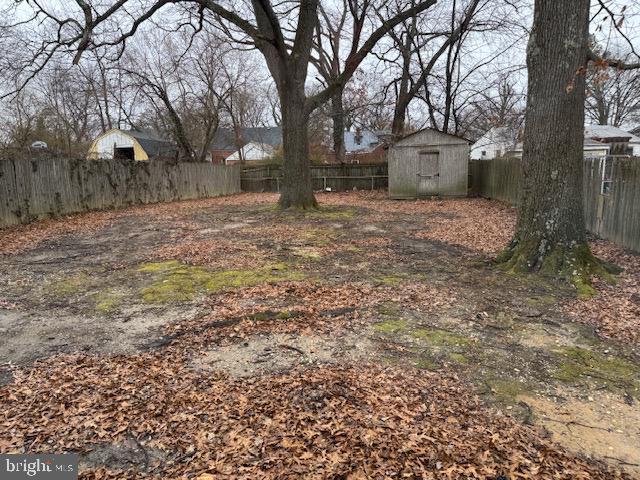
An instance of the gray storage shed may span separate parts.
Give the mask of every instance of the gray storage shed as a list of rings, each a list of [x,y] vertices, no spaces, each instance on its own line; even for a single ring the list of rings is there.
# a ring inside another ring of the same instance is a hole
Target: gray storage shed
[[[388,154],[389,196],[394,199],[407,199],[424,198],[432,196],[466,196],[468,185],[468,168],[470,148],[470,142],[464,138],[444,133],[431,129],[424,129],[406,136],[393,145],[389,150]]]

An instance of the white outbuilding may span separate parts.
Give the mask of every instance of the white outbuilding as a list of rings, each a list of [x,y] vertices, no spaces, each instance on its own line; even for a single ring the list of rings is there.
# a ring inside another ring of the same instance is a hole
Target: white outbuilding
[[[146,161],[153,158],[177,158],[178,149],[174,143],[161,137],[158,133],[149,130],[135,129],[126,130],[118,129],[112,129],[95,138],[89,150],[87,158],[92,159],[108,159],[119,158],[140,161]]]

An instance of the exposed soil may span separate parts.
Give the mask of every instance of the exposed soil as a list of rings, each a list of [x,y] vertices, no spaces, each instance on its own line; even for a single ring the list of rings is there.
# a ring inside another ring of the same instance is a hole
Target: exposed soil
[[[616,307],[616,316],[601,312],[608,306],[601,299],[577,300],[574,289],[541,277],[509,275],[493,265],[490,256],[505,245],[513,230],[514,210],[502,204],[479,199],[408,202],[389,201],[381,194],[320,194],[321,209],[316,212],[281,212],[273,208],[275,194],[247,194],[208,200],[148,206],[54,220],[0,232],[0,399],[4,413],[0,425],[0,452],[19,451],[74,450],[83,454],[83,478],[190,477],[201,475],[281,478],[319,475],[321,471],[358,478],[385,476],[385,471],[438,478],[465,478],[477,467],[478,478],[517,478],[516,473],[542,478],[612,478],[623,473],[640,475],[640,431],[637,405],[640,398],[639,320],[634,321],[640,264],[636,256],[600,241],[595,246],[625,269],[617,286],[602,286],[608,302]],[[240,417],[230,414],[241,390],[254,392],[241,412],[281,409],[293,419],[299,414],[312,423],[335,415],[342,402],[386,402],[356,395],[358,371],[366,389],[394,392],[393,408],[408,409],[392,439],[374,425],[392,405],[370,414],[371,445],[358,454],[336,437],[331,461],[307,441],[299,452],[297,467],[284,461],[268,437],[278,429],[267,426],[239,432]],[[416,447],[410,435],[420,435],[420,404],[402,400],[403,381],[420,386],[425,378],[435,397],[456,392],[440,428],[457,430],[464,406],[480,398],[477,432],[502,428],[510,457],[494,445],[483,462],[471,455],[466,463],[455,459],[487,441],[471,436],[448,453]],[[328,384],[311,388],[311,403],[296,403],[294,391],[308,379]],[[372,446],[396,442],[412,446],[401,459]],[[181,419],[196,429],[173,434],[160,425],[172,418]],[[529,443],[543,442],[547,461],[515,440],[530,436]],[[354,392],[337,394],[330,385],[353,382]],[[325,388],[343,400],[327,404]],[[347,467],[355,462],[372,467],[369,472]],[[252,435],[260,435],[260,445],[242,443]],[[545,443],[542,426],[559,446]],[[51,386],[37,382],[42,374],[53,380]],[[252,458],[237,464],[239,452]],[[215,444],[218,458],[205,453]],[[509,467],[505,458],[522,459]],[[199,396],[185,401],[185,391]],[[224,436],[236,430],[233,443]],[[34,397],[29,407],[19,403]]]

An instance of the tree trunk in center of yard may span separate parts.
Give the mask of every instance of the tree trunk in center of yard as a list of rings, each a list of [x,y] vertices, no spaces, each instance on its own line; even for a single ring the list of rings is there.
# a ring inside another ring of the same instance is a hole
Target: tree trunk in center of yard
[[[309,116],[306,111],[304,87],[300,88],[285,88],[280,95],[282,114],[283,146],[283,169],[284,175],[279,203],[280,208],[291,208],[312,209],[317,207],[317,203],[313,193],[310,167],[308,129]]]
[[[584,71],[587,60],[589,0],[556,1],[552,0],[536,0],[533,26],[527,51],[528,79],[528,93],[522,164],[523,182],[515,235],[508,248],[498,259],[513,271],[539,271],[574,282],[581,294],[591,294],[590,279],[592,275],[607,275],[600,263],[593,257],[587,244],[583,208],[583,157],[585,84]]]

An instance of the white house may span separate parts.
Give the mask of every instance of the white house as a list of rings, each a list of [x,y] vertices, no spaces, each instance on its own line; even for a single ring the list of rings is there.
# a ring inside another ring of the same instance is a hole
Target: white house
[[[636,156],[640,156],[640,137],[614,126],[606,125],[587,125],[585,128],[585,138],[586,138],[610,145],[610,154],[624,154]]]
[[[508,151],[513,150],[516,145],[516,133],[511,129],[507,127],[493,127],[487,132],[471,146],[470,157],[473,160],[489,160],[503,155]]]
[[[640,137],[614,126],[606,125],[586,125],[584,133],[584,157],[602,157],[608,155],[630,155],[640,157]],[[522,144],[513,142],[509,129],[502,127],[494,127],[479,139],[472,147],[470,156],[471,160],[489,160],[504,155],[521,158],[522,154]]]
[[[232,164],[240,162],[241,159],[240,154],[245,162],[260,161],[264,161],[269,159],[275,154],[275,149],[272,145],[265,143],[253,142],[249,142],[240,149],[225,158],[225,164]]]
[[[584,143],[584,157],[587,158],[604,157],[610,154],[610,145],[598,141],[585,138]],[[522,151],[523,153],[522,143],[518,143],[516,147],[506,152],[506,156],[516,158],[522,158]]]

